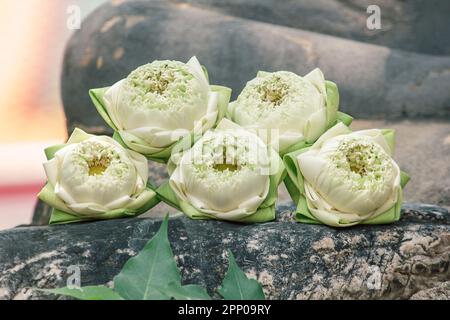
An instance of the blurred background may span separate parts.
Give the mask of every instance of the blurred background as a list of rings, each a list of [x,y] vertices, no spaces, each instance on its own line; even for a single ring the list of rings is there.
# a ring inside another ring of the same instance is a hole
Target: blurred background
[[[126,76],[134,68],[155,59],[170,59],[186,61],[195,54],[208,69],[211,82],[232,87],[234,99],[248,80],[254,77],[258,70],[288,70],[303,75],[318,66],[328,79],[338,83],[341,98],[340,109],[356,118],[351,127],[355,130],[370,128],[394,128],[397,132],[397,148],[395,157],[401,168],[411,175],[412,179],[405,190],[405,201],[435,204],[450,208],[450,36],[450,0],[283,0],[20,0],[1,0],[0,31],[4,44],[0,53],[0,230],[23,224],[47,224],[50,208],[40,202],[33,216],[37,195],[46,180],[42,164],[45,159],[43,149],[66,140],[67,132],[79,127],[91,133],[110,134],[110,130],[94,109],[87,93],[89,89],[107,86]],[[82,20],[103,3],[103,7],[85,19],[80,30],[72,30],[70,22],[74,7],[78,9]],[[167,178],[165,168],[149,163],[151,182],[162,181]],[[281,201],[290,199],[282,187],[279,193]],[[376,14],[378,7],[379,25],[371,17]]]
[[[60,75],[65,44],[73,31],[67,27],[67,8],[71,5],[78,5],[81,10],[81,17],[84,17],[106,0],[69,0],[47,1],[35,0],[7,1],[3,0],[0,13],[0,29],[1,37],[8,45],[0,50],[0,164],[0,230],[17,225],[30,222],[37,194],[45,181],[45,175],[41,165],[45,158],[43,149],[53,144],[63,142],[66,138],[66,125],[60,95]]]

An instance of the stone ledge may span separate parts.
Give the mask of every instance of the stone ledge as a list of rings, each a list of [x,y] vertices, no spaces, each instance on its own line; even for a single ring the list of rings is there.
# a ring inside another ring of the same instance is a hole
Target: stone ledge
[[[422,204],[409,204],[404,207],[402,220],[393,225],[359,226],[343,230],[323,226],[292,223],[292,204],[287,203],[278,205],[278,221],[257,225],[243,225],[213,221],[194,221],[182,216],[170,220],[169,237],[185,283],[196,283],[206,286],[213,295],[226,269],[225,250],[230,249],[234,252],[238,262],[245,272],[261,282],[268,299],[377,299],[442,298],[450,299],[450,292],[442,289],[449,280],[450,240],[450,214],[446,209],[435,206]],[[81,269],[81,285],[108,284],[119,271],[128,258],[135,255],[159,228],[159,219],[122,219],[118,220],[60,226],[18,228],[0,232],[0,299],[33,299],[56,298],[31,291],[30,287],[51,288],[65,285],[68,265],[78,265]]]

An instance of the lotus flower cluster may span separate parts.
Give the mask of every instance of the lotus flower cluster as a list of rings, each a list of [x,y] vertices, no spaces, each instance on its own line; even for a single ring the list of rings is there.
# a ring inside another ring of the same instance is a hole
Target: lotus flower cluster
[[[392,158],[394,146],[394,131],[376,129],[353,132],[348,128],[353,118],[339,111],[339,93],[337,85],[326,79],[320,69],[315,69],[303,77],[289,71],[261,72],[245,86],[235,101],[230,103],[231,88],[210,84],[206,70],[194,56],[186,63],[175,61],[155,61],[137,68],[125,78],[106,88],[92,89],[89,93],[98,112],[114,131],[113,137],[90,135],[76,128],[66,144],[46,149],[48,160],[44,166],[49,181],[38,196],[54,208],[50,223],[62,223],[87,220],[117,218],[141,214],[149,210],[161,200],[177,208],[193,219],[214,219],[248,223],[274,220],[278,186],[284,180],[292,199],[297,203],[296,220],[305,223],[322,223],[336,227],[349,226],[361,223],[386,223],[398,220],[402,201],[402,189],[408,179]],[[166,163],[170,179],[155,189],[148,180],[148,160]]]

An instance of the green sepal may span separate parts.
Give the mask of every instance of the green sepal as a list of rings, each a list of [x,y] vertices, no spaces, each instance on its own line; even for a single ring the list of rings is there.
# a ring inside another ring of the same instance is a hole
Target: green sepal
[[[178,210],[181,210],[179,201],[176,195],[173,191],[168,181],[167,181],[163,183],[156,189],[156,192],[158,196],[162,201]]]
[[[389,147],[392,155],[395,151],[395,130],[393,129],[381,129],[382,135],[384,136],[385,140]]]
[[[104,120],[113,130],[117,131],[118,129],[114,124],[109,115],[108,114],[107,110],[106,110],[103,98],[106,92],[110,87],[106,87],[104,88],[90,89],[89,91],[89,95],[93,103],[97,110],[100,115]]]
[[[339,105],[339,91],[337,86],[334,82],[326,80],[325,82],[326,96],[326,101],[327,127],[331,126],[336,122],[338,109]]]
[[[209,83],[209,76],[207,68],[203,65],[201,65],[201,67],[206,78]]]
[[[144,213],[148,211],[160,202],[159,198],[156,193],[151,186],[149,182],[146,189],[155,192],[154,196],[141,207],[138,209],[129,209],[125,208],[112,210],[92,217],[77,215],[76,213],[64,211],[60,209],[53,207],[49,222],[50,225],[57,224],[64,224],[69,223],[90,221],[103,220],[122,218],[137,216]]]
[[[338,111],[337,114],[337,122],[341,122],[345,124],[346,126],[350,126],[353,120],[353,117],[345,113]],[[333,123],[333,125],[331,127],[335,125]]]
[[[44,152],[46,156],[47,160],[50,160],[54,158],[55,153],[66,146],[66,144],[58,144],[44,149]]]

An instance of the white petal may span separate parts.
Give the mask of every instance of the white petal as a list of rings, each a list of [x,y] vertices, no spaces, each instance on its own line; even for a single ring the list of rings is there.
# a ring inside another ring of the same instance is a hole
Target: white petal
[[[127,208],[137,210],[141,208],[151,199],[156,196],[156,194],[153,190],[147,189],[146,189],[141,192],[137,198],[133,198],[130,203],[126,206]]]
[[[161,151],[165,148],[159,147],[160,148],[148,146],[145,141],[126,131],[119,131],[118,133],[123,141],[127,146],[129,148],[142,154],[144,154],[148,155],[156,153]]]
[[[314,149],[316,149],[321,148],[324,143],[332,138],[337,136],[346,134],[351,133],[351,130],[344,124],[340,122],[337,123],[337,124],[328,130],[316,141],[312,147]]]
[[[316,140],[325,132],[327,124],[327,117],[326,108],[321,108],[310,116],[306,122],[304,134],[306,141],[310,143]]]
[[[120,104],[120,98],[122,94],[123,86],[126,79],[122,79],[109,88],[105,93],[103,98],[104,102],[104,106],[111,120],[119,130],[124,128],[122,120],[119,113],[121,107]]]
[[[190,67],[191,71],[192,72],[193,72],[197,79],[199,79],[202,83],[203,85],[208,86],[209,86],[209,83],[203,71],[203,69],[197,58],[194,56],[185,64]]]
[[[370,129],[368,130],[362,130],[353,132],[352,135],[361,136],[366,136],[370,137],[378,144],[379,144],[388,155],[392,156],[391,148],[390,148],[385,139],[383,135],[381,130],[377,129]]]
[[[274,139],[272,139],[268,142],[272,148],[273,148],[281,153],[288,148],[293,145],[305,139],[303,133],[291,131],[286,131],[279,135],[278,142]]]
[[[57,183],[59,167],[59,162],[57,158],[52,158],[52,159],[44,163],[43,164],[45,172],[49,182],[54,187]]]
[[[108,211],[116,209],[118,209],[126,207],[131,201],[132,200],[130,196],[126,195],[119,198],[115,199],[109,203],[108,203],[104,206],[107,210]]]
[[[213,127],[216,122],[218,114],[218,98],[219,96],[217,92],[210,92],[209,94],[208,105],[207,110],[205,116],[200,119],[201,120],[196,121],[194,128],[194,132],[200,134]]]
[[[67,144],[71,144],[81,142],[92,137],[94,137],[94,135],[89,134],[78,128],[75,128],[68,140],[67,143]]]
[[[315,186],[319,177],[322,173],[327,164],[324,160],[317,156],[317,152],[312,150],[299,154],[297,157],[298,164],[301,171],[301,173],[308,182]]]
[[[326,89],[325,80],[324,76],[322,72],[319,68],[315,68],[315,69],[311,71],[311,72],[304,76],[304,78],[310,81],[318,90],[325,98],[326,96]]]
[[[77,201],[61,186],[58,182],[55,186],[55,194],[61,199],[68,205],[75,204]]]
[[[75,203],[77,204],[68,205],[69,208],[75,212],[81,215],[86,216],[90,216],[90,217],[94,216],[99,215],[109,210],[106,208],[95,203]]]
[[[136,166],[137,172],[140,178],[145,182],[148,180],[148,164],[147,159],[143,155],[132,150],[127,150],[128,153],[135,166]]]

